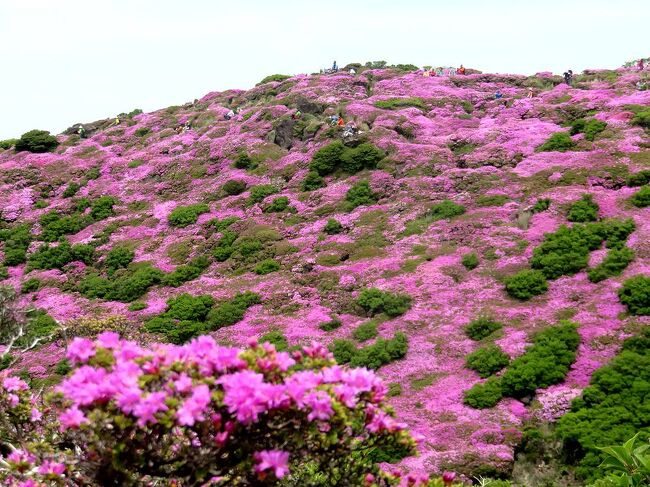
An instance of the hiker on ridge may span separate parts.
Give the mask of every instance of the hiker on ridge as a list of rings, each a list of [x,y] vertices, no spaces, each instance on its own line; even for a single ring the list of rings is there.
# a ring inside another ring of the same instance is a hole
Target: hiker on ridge
[[[637,68],[640,72],[641,71],[644,69],[644,61],[642,58],[638,60],[637,64]]]
[[[466,68],[461,64],[457,71],[457,74],[461,75],[465,75],[466,71]]]
[[[345,123],[342,117],[339,117],[338,119],[337,126],[340,127],[344,127],[345,125]]]
[[[356,76],[356,70],[354,68],[350,68],[349,73],[349,74],[354,76],[355,74]]]
[[[77,132],[80,137],[80,138],[85,139],[86,137],[86,130],[85,128],[81,123],[77,131]]]
[[[499,89],[498,88],[495,94],[495,99],[498,100],[502,98],[503,96]]]
[[[235,113],[231,108],[228,113],[224,115],[225,120],[231,120],[235,115]]]
[[[534,88],[530,87],[529,86],[527,94],[527,98],[533,98],[534,94],[533,93],[533,89]]]
[[[335,61],[334,60],[332,67],[332,72],[337,72],[338,70],[337,62]]]

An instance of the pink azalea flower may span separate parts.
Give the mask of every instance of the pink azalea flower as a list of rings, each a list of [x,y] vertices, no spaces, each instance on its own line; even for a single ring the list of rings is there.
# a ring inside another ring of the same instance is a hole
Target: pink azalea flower
[[[97,339],[97,343],[100,347],[108,349],[114,349],[118,347],[120,343],[120,337],[118,333],[109,331],[107,331],[98,335]]]
[[[285,476],[289,471],[288,465],[289,453],[284,451],[276,450],[265,450],[255,453],[255,458],[257,462],[256,466],[254,467],[256,472],[263,472],[267,470],[273,470],[275,477],[279,479]]]
[[[94,344],[91,340],[79,337],[75,337],[69,345],[67,351],[66,356],[72,363],[84,363],[96,353]]]
[[[38,408],[34,407],[31,410],[31,414],[30,419],[35,422],[40,420],[42,418],[42,414]]]
[[[46,459],[38,469],[38,473],[42,475],[52,475],[59,476],[65,472],[66,468],[65,464],[48,461]]]
[[[191,397],[184,401],[182,405],[177,412],[178,423],[181,425],[193,426],[196,421],[204,420],[204,413],[210,403],[211,399],[210,391],[208,386],[203,384],[198,386],[194,389]]]
[[[72,428],[73,429],[78,428],[82,424],[87,423],[88,421],[83,412],[76,406],[72,406],[59,415],[59,420],[61,424],[61,429],[64,430]]]
[[[8,392],[14,392],[18,391],[27,390],[29,387],[26,382],[17,377],[12,376],[4,378],[2,385],[4,389]]]

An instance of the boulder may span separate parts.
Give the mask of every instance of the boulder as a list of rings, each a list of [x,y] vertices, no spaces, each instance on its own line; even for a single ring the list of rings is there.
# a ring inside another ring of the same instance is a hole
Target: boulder
[[[293,130],[295,121],[291,119],[287,118],[282,120],[277,123],[274,129],[275,133],[273,142],[279,146],[287,150],[291,148],[293,144]]]

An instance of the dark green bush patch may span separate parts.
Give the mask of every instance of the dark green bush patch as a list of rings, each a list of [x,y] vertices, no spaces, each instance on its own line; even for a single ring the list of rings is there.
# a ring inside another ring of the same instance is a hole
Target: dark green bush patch
[[[181,206],[176,207],[170,214],[168,218],[168,221],[171,226],[183,228],[195,223],[200,215],[210,211],[207,204],[191,204],[193,205]]]
[[[322,188],[326,186],[324,179],[320,176],[318,172],[314,171],[309,171],[302,183],[301,188],[302,191],[313,191]]]
[[[125,268],[133,261],[135,254],[133,250],[124,246],[115,246],[108,252],[104,261],[104,265],[106,268],[109,275],[118,269]]]
[[[621,303],[627,306],[628,312],[634,315],[650,315],[650,277],[642,275],[637,275],[626,280],[618,291],[618,295]]]
[[[250,194],[249,199],[251,203],[259,203],[263,201],[266,197],[278,192],[278,189],[273,185],[267,184],[253,186],[250,190]]]
[[[551,204],[551,200],[547,198],[543,199],[541,199],[537,200],[535,204],[531,209],[531,210],[533,214],[538,213],[545,211],[549,209]]]
[[[247,186],[246,182],[242,180],[233,179],[228,181],[224,184],[222,188],[224,192],[228,195],[232,196],[234,195],[238,195],[242,193],[246,190]]]
[[[21,287],[21,291],[22,293],[26,293],[38,291],[41,285],[41,283],[39,279],[35,278],[30,278],[22,283]]]
[[[588,270],[588,277],[591,282],[599,282],[607,278],[620,275],[633,259],[635,255],[633,250],[627,247],[623,247],[619,249],[610,249],[602,262],[595,267]]]
[[[650,183],[650,170],[642,170],[638,172],[630,175],[629,175],[626,181],[626,185],[630,187],[638,187],[643,186]]]
[[[332,331],[341,327],[342,323],[338,318],[334,318],[329,321],[320,323],[318,328],[324,331]]]
[[[544,275],[542,272],[535,270],[523,270],[507,278],[505,282],[505,289],[510,296],[521,300],[527,300],[535,296],[543,294],[548,290],[548,284]]]
[[[160,284],[173,287],[179,287],[184,283],[198,278],[210,265],[210,260],[205,256],[200,255],[193,258],[186,264],[177,266],[172,272],[164,276]]]
[[[644,208],[650,206],[650,185],[648,185],[643,187],[638,191],[630,198],[630,202],[635,206],[640,208]]]
[[[384,313],[390,317],[395,317],[403,314],[411,308],[411,297],[405,294],[397,294],[375,288],[369,288],[361,291],[356,301],[358,305],[362,308],[371,316],[381,313]]]
[[[265,259],[257,264],[254,268],[254,272],[259,275],[265,275],[276,271],[280,269],[280,264],[276,261],[272,259]]]
[[[372,369],[376,369],[393,361],[403,358],[406,354],[408,350],[408,341],[406,337],[403,333],[397,332],[392,339],[386,340],[380,338],[372,345],[358,349],[354,342],[347,340],[335,340],[330,346],[330,350],[339,364],[349,363],[351,367],[366,367]]]
[[[481,378],[486,378],[498,372],[508,365],[510,360],[507,354],[502,351],[501,348],[495,345],[488,345],[466,356],[466,367],[477,372]]]
[[[571,205],[568,215],[568,220],[572,222],[592,222],[598,219],[599,206],[593,201],[593,196],[589,194],[584,194],[581,199]]]
[[[346,147],[339,139],[316,151],[309,166],[309,170],[320,176],[331,174],[340,169],[350,174],[354,174],[364,169],[373,169],[377,167],[378,162],[382,160],[385,156],[384,151],[367,142],[361,144],[354,148]],[[311,179],[316,179],[312,175]]]
[[[323,229],[324,232],[329,235],[339,234],[343,231],[343,227],[341,223],[337,220],[332,218],[329,218]]]
[[[462,265],[468,270],[472,270],[479,266],[479,260],[478,256],[475,252],[471,252],[463,255],[461,261]]]
[[[278,213],[283,212],[289,208],[289,200],[287,196],[282,196],[273,199],[271,203],[264,208],[264,213]]]
[[[590,141],[594,141],[598,134],[604,131],[607,126],[607,123],[596,119],[591,119],[587,120],[583,119],[578,119],[573,121],[571,125],[570,134],[575,135],[579,133],[584,133],[585,139]]]
[[[18,141],[15,142],[14,148],[16,152],[25,151],[36,153],[42,153],[49,152],[55,149],[59,144],[55,136],[52,136],[49,131],[37,130],[32,130],[23,134]]]
[[[378,195],[372,192],[370,187],[368,181],[359,181],[352,186],[345,195],[346,206],[346,210],[351,211],[359,206],[372,205],[378,201]]]
[[[476,204],[480,207],[503,206],[509,199],[506,195],[482,195],[477,198]]]
[[[269,343],[273,345],[278,352],[287,351],[289,347],[288,341],[286,337],[282,332],[278,330],[274,330],[263,335],[259,338],[259,343]]]
[[[82,186],[79,184],[74,182],[70,182],[62,194],[63,199],[64,198],[69,198],[74,196],[79,190]]]
[[[378,323],[372,320],[367,322],[366,322],[359,325],[354,329],[352,335],[357,341],[361,342],[369,340],[378,336]]]
[[[484,316],[473,320],[466,326],[464,330],[467,336],[472,340],[479,341],[491,335],[498,330],[503,329],[503,324],[490,317]]]
[[[79,261],[89,265],[93,264],[95,259],[94,247],[89,245],[81,244],[71,245],[68,241],[63,239],[55,246],[44,244],[36,251],[29,256],[28,265],[28,269],[61,269],[66,265],[74,261]]]
[[[564,152],[573,149],[576,145],[568,132],[557,132],[552,134],[547,141],[537,148],[538,151],[555,151]]]

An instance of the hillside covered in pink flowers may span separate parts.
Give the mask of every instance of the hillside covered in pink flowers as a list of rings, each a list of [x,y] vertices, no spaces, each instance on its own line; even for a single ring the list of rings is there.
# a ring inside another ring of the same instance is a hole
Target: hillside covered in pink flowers
[[[220,344],[242,346],[254,337],[285,349],[315,341],[330,347],[338,361],[374,368],[389,385],[390,402],[402,422],[424,437],[419,455],[402,461],[414,471],[471,473],[474,466],[489,465],[497,471],[510,470],[526,424],[557,421],[588,385],[594,371],[610,362],[625,340],[650,323],[650,296],[625,302],[622,284],[637,276],[650,276],[650,90],[641,89],[650,72],[632,68],[576,74],[571,85],[548,72],[532,76],[485,74],[469,70],[466,75],[436,76],[391,68],[274,78],[251,89],[211,93],[193,102],[148,113],[132,113],[85,125],[82,138],[75,126],[57,137],[59,145],[46,152],[19,151],[9,142],[0,153],[0,282],[15,289],[31,320],[16,341],[4,335],[3,367],[30,378],[33,386],[55,384],[65,372],[64,352],[67,340],[111,329],[136,340],[180,343],[209,332]],[[536,333],[571,322],[577,331],[575,346],[568,345],[567,373],[502,393],[489,404],[473,404],[466,391],[507,374],[507,365],[531,348]],[[492,363],[485,369],[470,366],[467,356],[484,347]],[[589,242],[577,250],[564,248],[583,238]],[[337,115],[351,128],[329,123]]]

